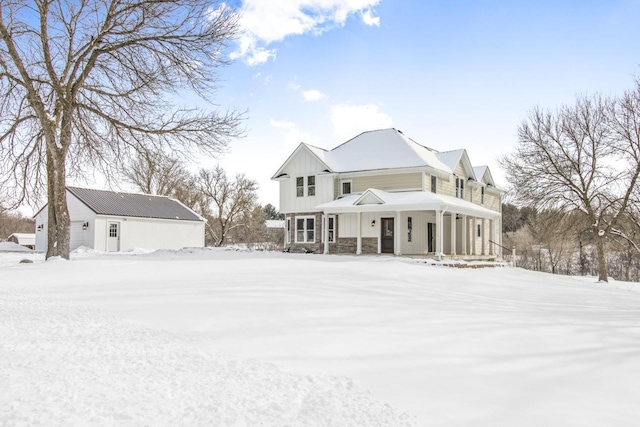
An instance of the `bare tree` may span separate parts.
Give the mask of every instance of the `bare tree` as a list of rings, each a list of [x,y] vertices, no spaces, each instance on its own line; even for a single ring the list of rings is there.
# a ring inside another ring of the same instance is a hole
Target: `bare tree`
[[[212,170],[201,170],[198,179],[198,189],[209,203],[211,212],[204,212],[204,216],[208,219],[208,231],[213,239],[215,246],[224,246],[229,230],[246,225],[243,221],[237,221],[255,208],[258,186],[256,182],[247,178],[242,174],[237,174],[234,181],[229,180],[223,168],[218,165]]]
[[[177,187],[184,185],[184,181],[188,180],[190,175],[179,159],[167,156],[162,153],[157,152],[155,153],[138,153],[124,168],[123,174],[126,181],[132,184],[140,191],[146,194],[150,194],[171,196]]]
[[[599,281],[608,281],[606,255],[606,242],[627,208],[640,174],[639,114],[640,84],[636,82],[637,88],[620,99],[612,99],[596,96],[578,98],[574,106],[565,106],[553,113],[536,108],[520,126],[518,132],[519,140],[515,153],[502,158],[501,162],[514,189],[514,194],[519,202],[537,207],[569,211],[577,210],[583,213],[592,226],[597,250]]]
[[[560,271],[561,264],[570,265],[570,261],[578,246],[576,239],[578,229],[581,223],[581,219],[577,214],[550,210],[545,210],[529,218],[528,224],[532,237],[538,246],[545,249],[545,255],[548,260],[548,266],[552,274],[571,274],[566,268],[564,272]],[[546,267],[540,270],[547,271]]]
[[[220,112],[177,106],[175,100],[191,92],[213,105],[208,97],[214,90],[217,79],[216,68],[225,63],[222,54],[226,45],[238,32],[238,18],[223,2],[217,3],[217,9],[202,0],[2,0],[0,15],[0,191],[15,204],[38,201],[45,181],[48,204],[48,257],[55,255],[69,258],[69,220],[65,191],[67,177],[86,173],[85,166],[108,175],[134,152],[174,152],[180,155],[199,153],[215,155],[225,148],[230,139],[239,136],[242,114],[235,111]]]

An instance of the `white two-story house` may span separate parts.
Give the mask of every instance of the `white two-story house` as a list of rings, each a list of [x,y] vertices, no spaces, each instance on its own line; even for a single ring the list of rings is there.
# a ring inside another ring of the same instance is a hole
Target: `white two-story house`
[[[414,255],[471,259],[495,259],[501,257],[501,201],[504,191],[496,187],[488,167],[473,167],[465,149],[439,152],[419,144],[395,128],[365,132],[331,150],[325,150],[302,142],[271,178],[280,183],[280,211],[285,214],[285,248],[295,252]]]

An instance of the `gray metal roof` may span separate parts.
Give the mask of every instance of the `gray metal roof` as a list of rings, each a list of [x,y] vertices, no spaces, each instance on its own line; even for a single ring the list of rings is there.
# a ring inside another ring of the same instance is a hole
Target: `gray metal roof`
[[[165,196],[159,196],[118,192],[71,187],[67,187],[67,190],[98,215],[104,215],[164,219],[194,221],[203,221],[203,219],[181,203],[175,200]]]

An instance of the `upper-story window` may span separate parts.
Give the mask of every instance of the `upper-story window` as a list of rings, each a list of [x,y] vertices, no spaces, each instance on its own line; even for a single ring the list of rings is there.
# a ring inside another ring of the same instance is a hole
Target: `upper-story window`
[[[297,177],[296,180],[296,196],[299,197],[303,197],[304,195],[304,177]]]
[[[456,177],[456,197],[463,199],[464,199],[464,178]]]
[[[315,176],[306,176],[306,195],[305,192],[305,177],[296,177],[296,197],[315,196],[316,193]]]
[[[308,176],[307,179],[307,195],[310,196],[315,196],[315,176]]]
[[[351,190],[352,182],[352,181],[348,180],[350,181],[342,181],[341,184],[341,193],[342,195],[351,194],[352,188]]]
[[[485,187],[481,187],[481,204],[484,205],[485,201]]]
[[[431,175],[431,191],[432,193],[436,193],[437,191],[437,177],[433,175]]]

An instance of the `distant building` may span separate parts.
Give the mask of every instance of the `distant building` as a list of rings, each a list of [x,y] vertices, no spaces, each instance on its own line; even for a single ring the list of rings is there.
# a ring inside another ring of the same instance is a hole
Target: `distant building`
[[[30,249],[35,249],[36,243],[36,233],[13,233],[8,237],[8,241],[24,246]]]
[[[137,248],[150,249],[180,249],[186,247],[204,247],[204,238],[205,220],[180,202],[169,197],[88,189],[67,186],[67,202],[71,219],[70,242],[70,250],[83,246],[103,251],[125,251]],[[39,251],[45,251],[47,246],[47,212],[46,205],[35,215],[36,227],[35,248]]]

